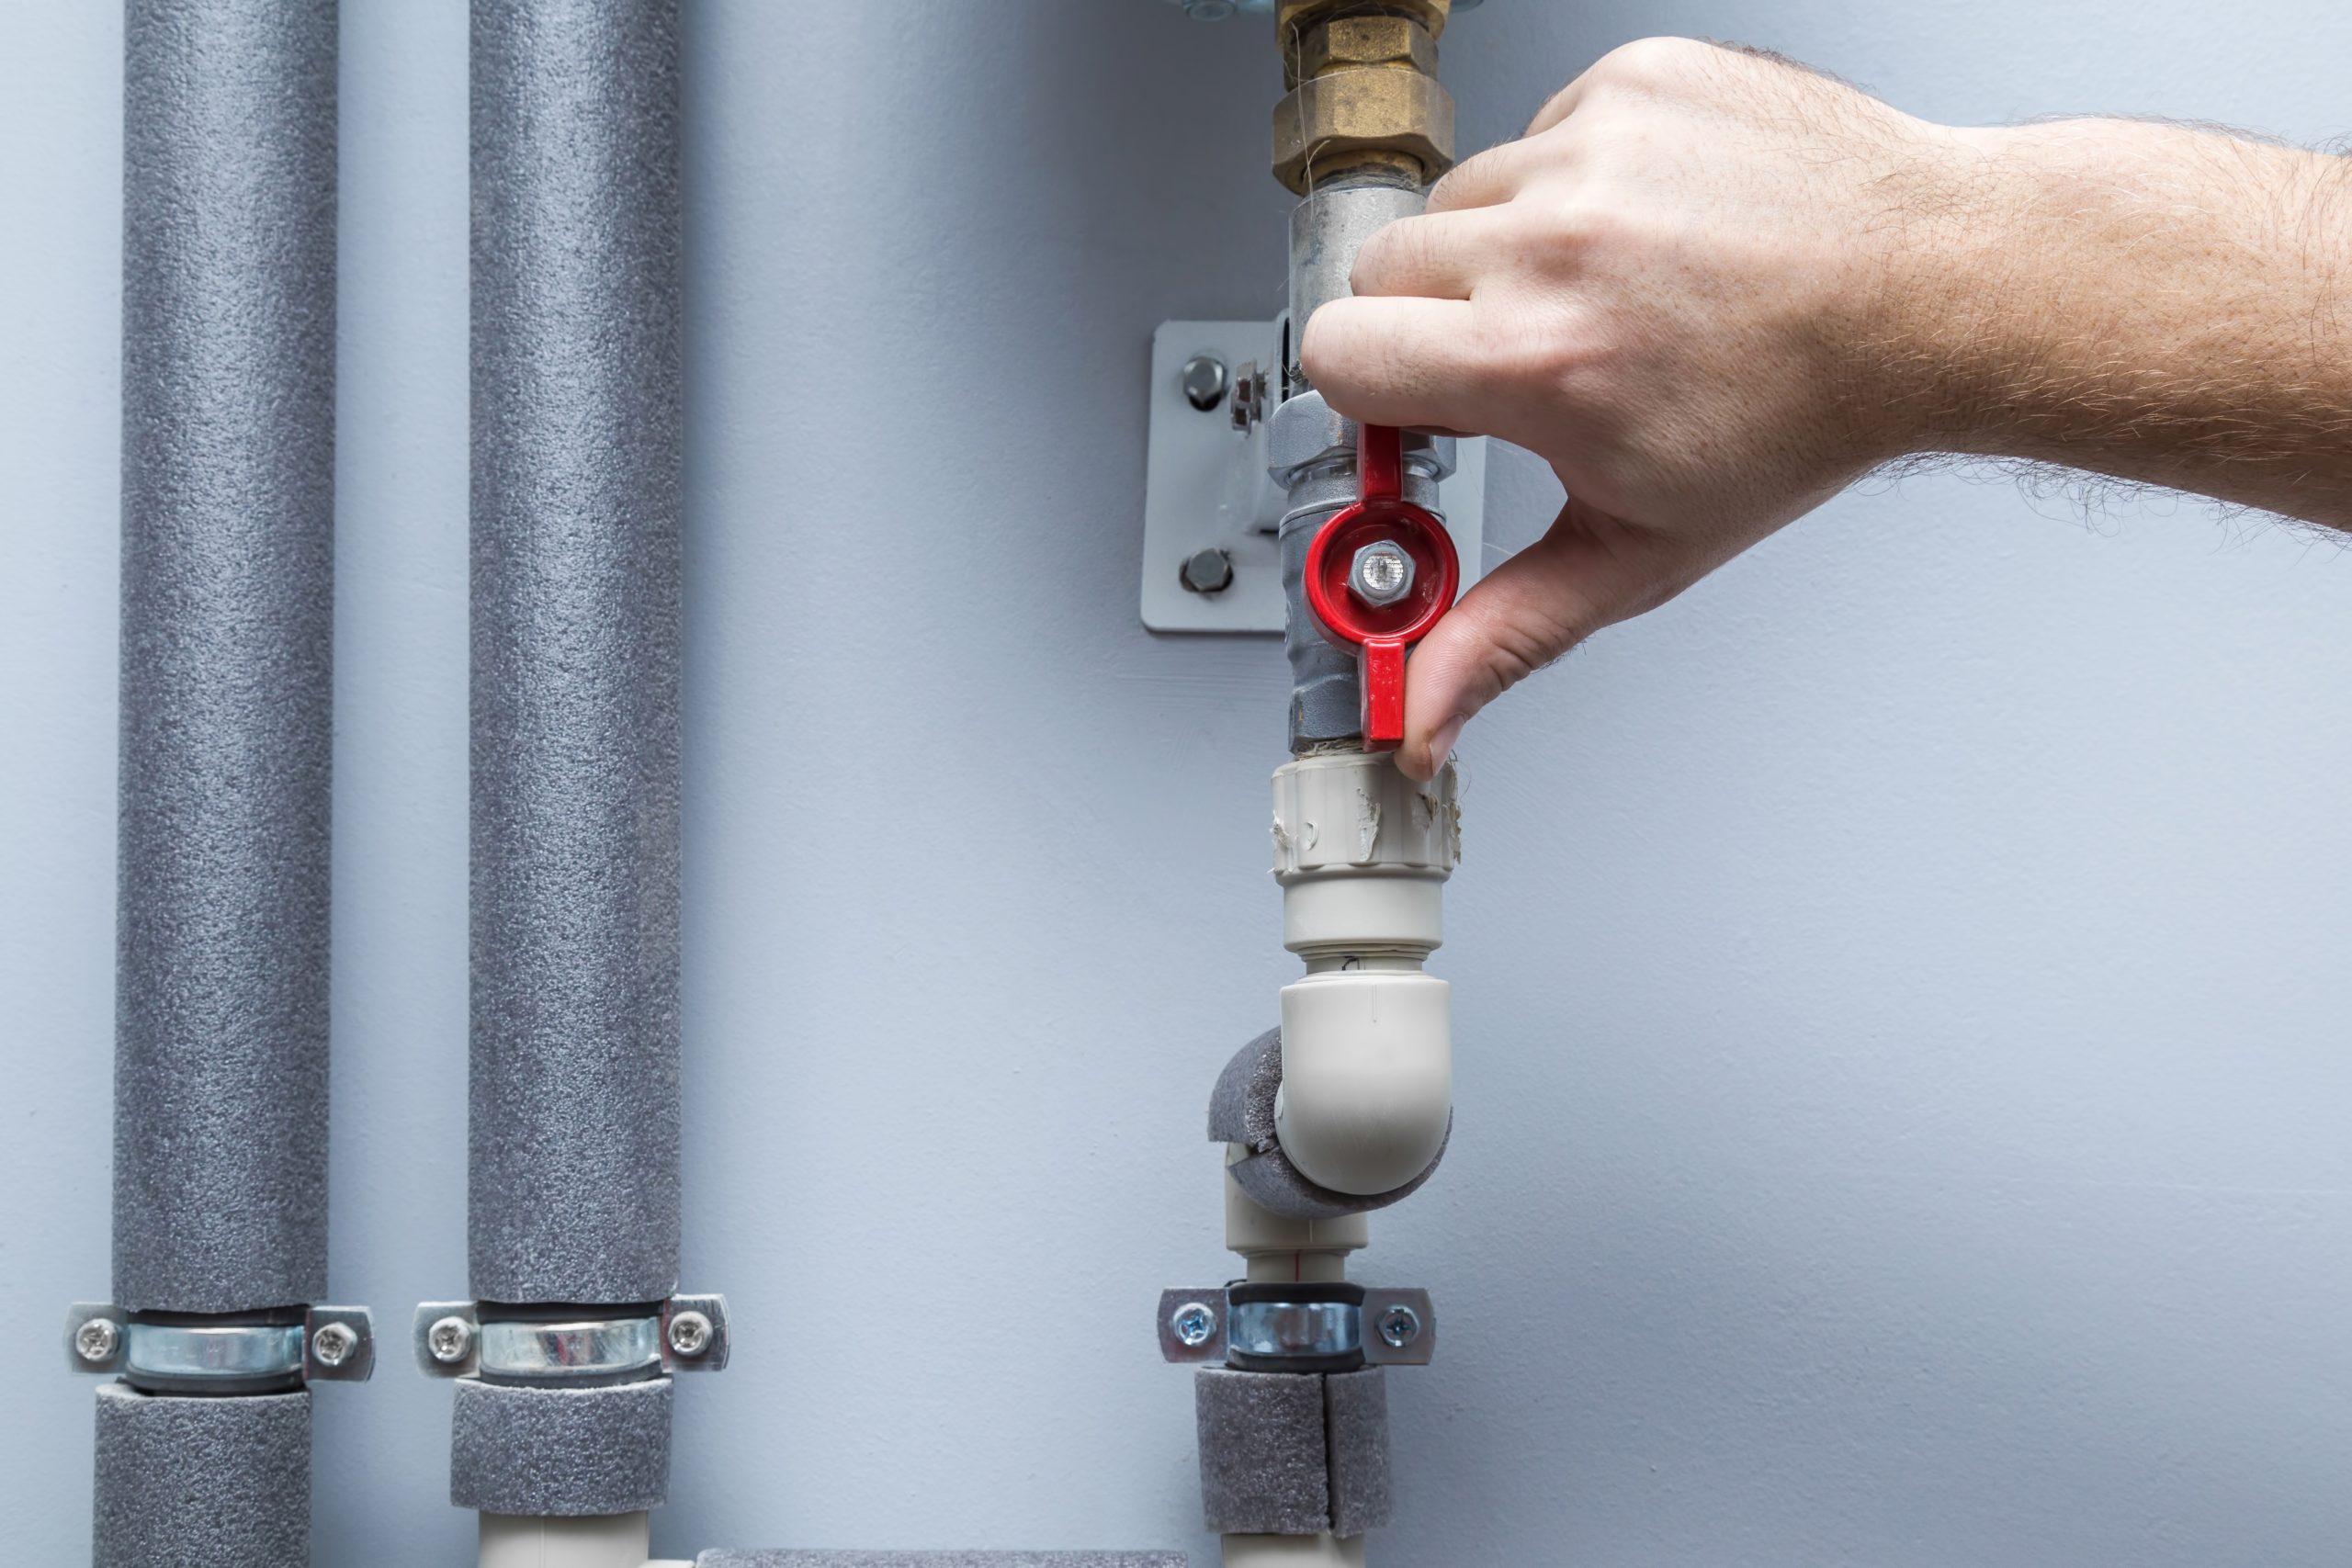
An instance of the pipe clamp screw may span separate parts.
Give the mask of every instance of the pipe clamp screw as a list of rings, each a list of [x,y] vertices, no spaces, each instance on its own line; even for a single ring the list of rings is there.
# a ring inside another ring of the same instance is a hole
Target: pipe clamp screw
[[[1382,1340],[1392,1348],[1402,1349],[1418,1338],[1421,1330],[1420,1317],[1409,1307],[1400,1303],[1392,1305],[1378,1318],[1377,1330]]]
[[[436,1319],[426,1331],[426,1348],[434,1360],[446,1365],[458,1363],[465,1359],[472,1348],[473,1328],[464,1319],[452,1315]]]
[[[92,1318],[80,1325],[74,1335],[74,1350],[83,1361],[94,1364],[103,1364],[113,1358],[119,1343],[119,1331],[113,1321],[104,1318]]]
[[[359,1345],[358,1334],[344,1323],[329,1323],[318,1328],[311,1339],[311,1356],[322,1365],[329,1368],[341,1367]]]
[[[701,1356],[709,1347],[713,1335],[713,1326],[709,1318],[699,1311],[679,1312],[670,1319],[667,1331],[670,1347],[676,1355],[691,1359]]]
[[[1214,1335],[1216,1325],[1216,1312],[1204,1303],[1195,1301],[1183,1303],[1173,1314],[1170,1320],[1171,1328],[1178,1340],[1188,1348],[1197,1348],[1205,1344]]]

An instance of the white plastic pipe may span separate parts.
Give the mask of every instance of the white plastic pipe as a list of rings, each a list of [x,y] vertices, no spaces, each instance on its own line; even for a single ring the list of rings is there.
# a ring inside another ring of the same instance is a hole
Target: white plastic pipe
[[[1229,1534],[1221,1537],[1224,1568],[1363,1568],[1366,1562],[1364,1537],[1337,1538],[1328,1535],[1304,1537]]]
[[[642,1511],[626,1514],[571,1517],[515,1517],[486,1513],[480,1514],[479,1568],[692,1568],[690,1563],[677,1561],[650,1562],[650,1515]]]
[[[1422,962],[1442,942],[1442,889],[1460,855],[1454,774],[1450,764],[1426,785],[1405,778],[1388,754],[1321,754],[1287,763],[1274,774],[1274,873],[1284,893],[1284,944],[1306,962],[1309,973],[1281,993],[1283,1081],[1275,1102],[1276,1134],[1285,1156],[1308,1179],[1335,1191],[1369,1196],[1393,1191],[1422,1175],[1442,1150],[1451,1119],[1450,987],[1422,971]]]

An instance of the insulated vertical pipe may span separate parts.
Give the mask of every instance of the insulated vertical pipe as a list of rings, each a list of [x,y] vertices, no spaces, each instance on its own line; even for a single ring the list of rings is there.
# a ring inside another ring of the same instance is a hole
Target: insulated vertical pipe
[[[325,1296],[335,201],[335,9],[272,0],[131,0],[126,17],[123,513],[114,1291],[122,1307],[211,1314],[313,1303]]]
[[[676,0],[476,0],[472,32],[472,647],[470,1280],[477,1298],[496,1303],[644,1303],[671,1294],[679,1269],[680,358]]]
[[[222,1315],[312,1304],[326,1294],[328,971],[336,146],[336,11],[332,0],[130,0],[125,12],[122,600],[113,1280],[117,1303],[134,1312]],[[93,1561],[107,1568],[232,1561],[256,1568],[308,1563],[309,1394],[151,1397],[117,1383],[100,1391]]]
[[[471,977],[469,1274],[481,1310],[549,1308],[588,1317],[640,1316],[675,1290],[680,1246],[679,922],[681,460],[676,0],[475,0],[472,11]],[[664,1500],[669,1460],[671,1384],[649,1366],[642,1381],[590,1390],[485,1380],[459,1384],[452,1433],[452,1501],[493,1515],[564,1517],[635,1513]]]

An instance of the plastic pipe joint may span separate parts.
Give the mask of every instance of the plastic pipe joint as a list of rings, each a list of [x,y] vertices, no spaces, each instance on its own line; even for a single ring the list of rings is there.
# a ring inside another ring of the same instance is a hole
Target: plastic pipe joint
[[[1406,778],[1385,754],[1323,754],[1287,763],[1274,774],[1274,872],[1284,892],[1284,945],[1306,960],[1310,972],[1281,992],[1283,1078],[1275,1107],[1275,1134],[1284,1156],[1307,1179],[1338,1192],[1367,1196],[1393,1191],[1422,1175],[1444,1146],[1451,1116],[1450,986],[1422,972],[1422,962],[1442,941],[1442,888],[1460,855],[1453,768],[1423,785]]]

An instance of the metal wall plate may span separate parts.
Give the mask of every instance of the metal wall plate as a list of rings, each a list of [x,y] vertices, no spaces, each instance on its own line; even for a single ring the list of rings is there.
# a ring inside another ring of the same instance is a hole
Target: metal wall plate
[[[1168,321],[1154,335],[1148,409],[1148,440],[1140,611],[1144,625],[1158,632],[1281,633],[1285,610],[1275,531],[1287,500],[1267,475],[1266,421],[1254,421],[1246,432],[1236,428],[1230,408],[1240,368],[1249,363],[1275,377],[1282,355],[1280,322]],[[1482,438],[1458,442],[1456,472],[1439,486],[1439,507],[1456,547],[1464,591],[1481,574],[1487,444]],[[1182,367],[1198,354],[1215,356],[1227,367],[1227,389],[1215,406],[1201,410],[1185,395]],[[1223,550],[1231,562],[1232,582],[1218,592],[1197,592],[1184,586],[1184,564],[1203,550]]]

